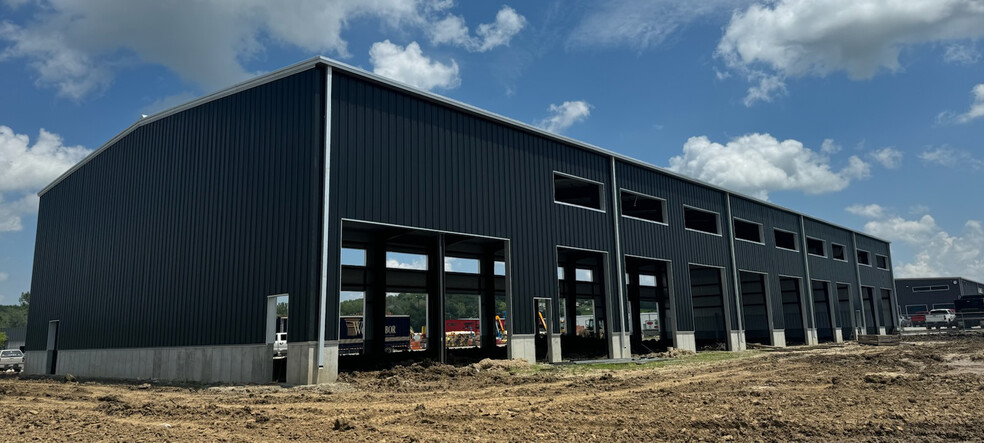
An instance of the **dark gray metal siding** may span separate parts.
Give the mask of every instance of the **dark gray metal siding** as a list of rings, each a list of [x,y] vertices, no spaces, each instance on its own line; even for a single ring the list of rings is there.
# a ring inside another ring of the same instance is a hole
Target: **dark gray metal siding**
[[[183,111],[137,128],[41,196],[27,349],[44,350],[49,320],[59,320],[59,349],[76,349],[265,343],[266,296],[290,292],[291,311],[306,315],[291,315],[291,340],[316,339],[316,306],[319,277],[323,148],[323,73],[313,69]]]
[[[805,218],[804,223],[807,237],[819,239],[824,241],[825,257],[821,257],[808,254],[810,275],[812,280],[826,281],[830,283],[830,292],[836,297],[836,285],[840,283],[849,285],[849,297],[853,301],[860,296],[855,269],[857,257],[851,247],[851,232],[816,220]],[[832,242],[844,247],[846,261],[836,260],[832,257]],[[840,320],[836,315],[834,320]],[[846,326],[838,324],[839,328]]]
[[[608,251],[613,250],[612,203],[608,201],[606,213],[553,203],[553,170],[604,183],[606,201],[610,199],[610,158],[579,149],[356,77],[334,72],[332,87],[331,162],[332,171],[330,186],[332,190],[330,238],[338,238],[341,218],[511,239],[514,333],[533,334],[533,297],[557,297],[556,250],[557,245]],[[337,316],[337,298],[328,302],[326,339],[333,339],[338,332],[332,323]],[[337,269],[338,245],[331,246],[329,269]],[[613,272],[606,276],[609,296],[614,299]]]
[[[862,286],[869,286],[875,288],[874,294],[880,304],[880,293],[881,289],[888,289],[892,291],[891,306],[892,312],[898,313],[897,306],[897,297],[894,290],[894,278],[892,269],[893,265],[891,259],[890,248],[888,243],[860,234],[856,235],[858,249],[870,252],[871,266],[862,265],[858,267]],[[876,268],[876,254],[888,257],[888,270]],[[877,321],[879,326],[884,326],[891,322],[897,323],[897,314],[887,320],[882,318],[881,312],[877,312],[878,317]]]
[[[672,261],[671,272],[677,331],[692,331],[694,327],[692,307],[689,263],[725,268],[727,272],[723,278],[727,309],[731,310],[729,301],[734,291],[727,237],[684,229],[684,205],[718,213],[722,232],[727,228],[725,217],[725,193],[720,191],[690,183],[665,174],[661,174],[619,161],[616,165],[616,172],[619,188],[665,199],[667,221],[665,225],[619,216],[623,254]]]
[[[961,295],[970,294],[977,294],[977,283],[960,278],[947,278],[902,279],[897,279],[895,282],[898,293],[897,298],[902,314],[906,313],[905,306],[910,305],[923,304],[927,305],[927,309],[933,309],[933,304],[952,303]],[[912,288],[923,286],[938,286],[945,285],[949,288],[943,291],[914,292]]]
[[[780,282],[780,276],[800,277],[800,287],[802,291],[809,285],[805,280],[805,273],[799,226],[799,216],[770,207],[742,197],[732,196],[732,216],[738,218],[763,225],[763,245],[739,240],[735,240],[736,263],[740,270],[767,273],[767,283],[772,312],[772,321],[774,329],[785,329],[785,322],[782,314],[783,310]],[[774,232],[775,228],[796,233],[798,250],[792,251],[776,247]]]

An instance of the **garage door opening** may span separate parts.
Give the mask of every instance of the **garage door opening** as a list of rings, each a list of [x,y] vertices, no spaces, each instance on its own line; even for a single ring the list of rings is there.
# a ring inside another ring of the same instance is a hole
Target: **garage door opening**
[[[728,334],[725,316],[724,293],[720,268],[690,265],[691,291],[695,331],[695,338],[698,349],[713,350],[727,350],[727,340]]]
[[[817,330],[817,336],[818,342],[830,342],[834,341],[834,328],[837,326],[833,323],[832,312],[830,305],[829,283],[824,281],[812,280],[812,290],[814,309],[815,322]]]
[[[746,342],[769,345],[772,341],[771,330],[767,306],[768,300],[765,274],[750,272],[740,272],[740,283],[741,295],[744,318]]]
[[[801,345],[806,343],[806,333],[803,318],[803,307],[801,301],[801,293],[800,280],[797,278],[784,277],[780,279],[780,284],[784,323],[786,344],[789,345]]]
[[[561,358],[565,360],[582,360],[608,358],[608,347],[606,336],[607,317],[604,266],[605,255],[597,252],[563,248],[558,248],[558,312],[553,313],[555,320],[554,333],[561,333]]]
[[[631,348],[635,354],[646,354],[665,351],[672,343],[672,337],[668,327],[670,315],[668,263],[664,261],[626,256],[626,292],[629,302],[631,337]]]

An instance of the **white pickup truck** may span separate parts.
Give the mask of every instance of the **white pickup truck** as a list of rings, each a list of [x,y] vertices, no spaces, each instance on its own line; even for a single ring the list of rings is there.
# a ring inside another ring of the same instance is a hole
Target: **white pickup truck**
[[[927,313],[925,322],[927,330],[933,328],[934,326],[938,329],[942,327],[952,328],[956,326],[956,315],[954,311],[950,309],[933,309]]]
[[[14,349],[9,349],[0,351],[0,372],[12,369],[16,372],[19,372],[23,370],[24,360],[24,355],[20,350]]]
[[[275,357],[279,357],[286,356],[287,350],[287,332],[281,333],[276,333],[275,339],[273,347]]]

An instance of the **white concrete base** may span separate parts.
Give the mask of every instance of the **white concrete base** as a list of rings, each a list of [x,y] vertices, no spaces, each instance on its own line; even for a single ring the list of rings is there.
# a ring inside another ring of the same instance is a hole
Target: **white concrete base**
[[[609,337],[608,344],[610,356],[614,359],[631,358],[630,339],[629,334],[626,334],[624,343],[621,334],[615,333]]]
[[[817,331],[816,329],[811,329],[807,328],[805,332],[806,332],[805,338],[806,340],[806,345],[816,345],[819,343]]]
[[[558,363],[562,361],[561,342],[561,336],[558,334],[551,334],[548,341],[548,347],[547,358],[549,363]]]
[[[772,330],[771,334],[772,338],[771,344],[775,347],[786,347],[785,330]]]
[[[885,327],[879,327],[878,330],[878,334],[881,335],[886,335],[887,333],[887,331]]]
[[[687,350],[694,352],[696,352],[696,346],[695,331],[678,331],[674,333],[673,339],[674,347],[678,349]]]
[[[272,345],[265,344],[216,346],[106,349],[58,350],[55,375],[71,374],[82,377],[210,383],[270,383],[273,374]],[[42,375],[47,373],[47,351],[32,351],[27,353],[25,360],[25,373]]]
[[[287,367],[287,385],[308,385],[333,382],[338,379],[338,341],[326,341],[323,353],[323,366],[319,366],[317,352],[318,342],[314,341],[307,342],[288,342]]]
[[[531,334],[513,334],[509,336],[509,340],[507,346],[507,354],[509,359],[522,359],[534,364],[536,363],[535,340],[535,335]]]
[[[837,343],[843,343],[844,341],[843,336],[843,332],[841,328],[836,328],[833,330],[834,334],[834,342]]]
[[[746,344],[744,338],[744,334],[740,331],[730,331],[728,338],[727,349],[730,351],[742,351],[746,350]]]

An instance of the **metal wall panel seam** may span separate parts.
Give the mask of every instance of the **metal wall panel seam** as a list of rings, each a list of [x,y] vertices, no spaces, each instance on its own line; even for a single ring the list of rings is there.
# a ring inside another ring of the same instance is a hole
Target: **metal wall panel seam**
[[[816,321],[814,309],[813,286],[810,272],[808,248],[804,219],[802,215],[799,218],[799,229],[801,237],[800,245],[802,249],[801,254],[803,259],[804,271],[804,287],[808,289],[804,291],[806,296],[808,307],[806,310],[804,319],[806,328],[811,328],[816,329]]]
[[[864,301],[864,296],[860,271],[860,263],[858,259],[857,237],[855,233],[852,232],[852,244],[855,266],[855,273],[857,281],[858,300],[861,307],[861,319],[864,325],[856,325],[856,318],[852,320],[852,324],[854,324],[854,329],[864,328],[866,334],[867,332],[867,318],[865,311],[866,307]],[[852,312],[852,317],[856,317],[853,311]]]
[[[620,354],[624,359],[623,350],[627,349],[626,340],[626,323],[625,318],[626,314],[624,300],[624,287],[625,283],[624,266],[624,260],[621,249],[621,240],[619,227],[620,221],[619,215],[621,211],[620,199],[615,168],[616,161],[614,157],[610,157],[611,184],[612,196],[611,211],[614,233],[614,248],[616,263],[616,279],[617,289],[616,293],[618,297],[620,334]]]
[[[330,67],[325,69],[324,110],[324,144],[323,148],[324,168],[322,182],[323,187],[322,206],[322,225],[321,260],[318,267],[320,272],[319,301],[318,305],[319,319],[317,361],[320,367],[325,367],[324,354],[326,319],[326,312],[328,284],[328,257],[331,216],[330,206],[331,148],[331,119],[332,71]]]
[[[737,327],[743,338],[745,329],[743,313],[744,309],[740,283],[739,273],[735,251],[735,240],[731,198],[731,193],[725,193],[726,204],[725,211],[726,220],[722,221],[722,224],[727,224],[728,248],[731,261],[731,270],[735,304],[737,315]]]

